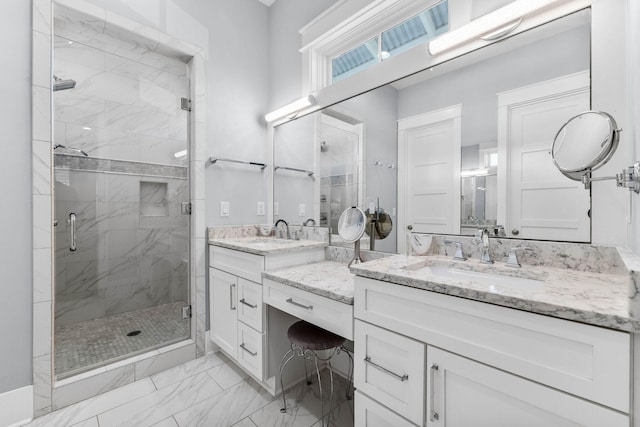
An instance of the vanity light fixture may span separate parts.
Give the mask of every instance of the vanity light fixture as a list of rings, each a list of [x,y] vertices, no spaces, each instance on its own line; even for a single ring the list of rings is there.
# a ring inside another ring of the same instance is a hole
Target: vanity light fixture
[[[495,40],[508,34],[515,29],[526,15],[530,14],[563,0],[517,0],[501,8],[482,16],[455,30],[445,33],[429,42],[428,49],[429,53],[434,56],[461,45],[479,38],[486,40]]]
[[[265,115],[265,119],[267,122],[271,122],[281,118],[297,115],[303,109],[315,104],[316,100],[313,95],[309,95],[284,106],[277,109]]]

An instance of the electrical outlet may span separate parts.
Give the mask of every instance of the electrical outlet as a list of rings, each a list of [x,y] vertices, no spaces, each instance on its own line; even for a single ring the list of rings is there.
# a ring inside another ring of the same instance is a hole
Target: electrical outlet
[[[230,208],[230,203],[228,202],[221,201],[220,204],[220,216],[223,217],[227,217],[229,216]]]
[[[279,215],[279,204],[278,202],[274,202],[273,209],[274,212],[272,213],[276,216]]]
[[[372,202],[369,203],[369,207],[368,209],[370,213],[374,213],[375,211],[375,204]]]
[[[300,203],[302,204],[299,204],[299,216],[304,217],[306,214],[306,205],[304,203]]]
[[[395,217],[396,217],[396,208],[394,208],[396,207],[392,208],[392,216]]]
[[[260,216],[264,216],[265,214],[265,203],[263,202],[257,202],[257,215]]]

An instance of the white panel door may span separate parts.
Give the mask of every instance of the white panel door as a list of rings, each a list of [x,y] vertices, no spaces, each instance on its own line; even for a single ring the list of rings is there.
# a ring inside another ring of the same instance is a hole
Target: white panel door
[[[542,385],[434,347],[427,347],[429,402],[427,406],[427,426],[468,427],[486,427],[541,426],[568,427],[587,426],[598,427],[605,426],[612,427],[629,425],[629,416],[621,413]]]
[[[210,317],[210,333],[212,341],[218,345],[233,358],[237,360],[237,277],[214,268],[210,268],[210,308],[211,312]]]
[[[399,158],[399,206],[404,207],[399,216],[399,224],[402,230],[399,234],[399,246],[400,252],[404,248],[406,229],[410,225],[413,232],[460,234],[460,168],[461,146],[461,105],[456,105],[445,109],[434,111],[398,121]]]
[[[498,202],[498,223],[504,224],[507,236],[530,239],[558,240],[590,242],[590,192],[586,190],[581,182],[570,180],[559,172],[552,162],[551,149],[555,135],[562,125],[573,116],[590,109],[589,74],[585,72],[563,77],[499,94],[499,126],[498,141],[500,160],[506,159],[506,166],[499,165],[498,179],[506,197],[501,197]]]

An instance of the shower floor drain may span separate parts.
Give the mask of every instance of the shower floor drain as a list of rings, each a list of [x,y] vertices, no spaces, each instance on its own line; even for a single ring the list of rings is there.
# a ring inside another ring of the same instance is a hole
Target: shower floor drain
[[[128,337],[136,336],[141,334],[141,331],[139,330],[134,330],[136,331],[132,331],[128,333],[127,334]]]

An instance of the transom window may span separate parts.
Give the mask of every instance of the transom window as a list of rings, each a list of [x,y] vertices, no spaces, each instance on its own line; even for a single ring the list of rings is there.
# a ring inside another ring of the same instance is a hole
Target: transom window
[[[332,83],[348,77],[409,49],[421,44],[449,30],[448,1],[445,0],[407,19],[387,30],[383,31],[367,41],[331,59],[331,79]]]

